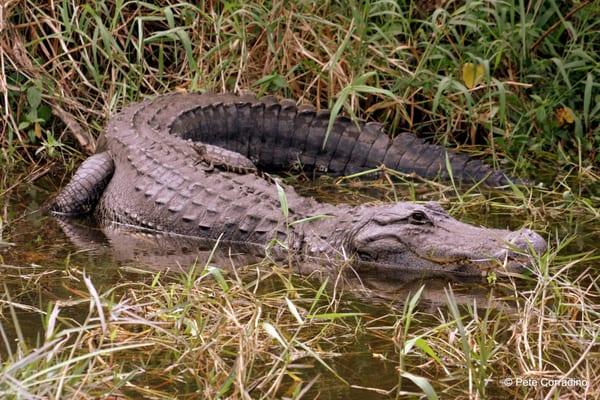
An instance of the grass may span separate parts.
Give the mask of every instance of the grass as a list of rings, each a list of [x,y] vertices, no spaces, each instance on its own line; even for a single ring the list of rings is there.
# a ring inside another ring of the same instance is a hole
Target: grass
[[[50,2],[6,0],[0,8],[0,166],[0,284],[0,398],[176,398],[365,398],[600,398],[599,332],[600,292],[594,267],[598,262],[596,221],[599,217],[600,105],[599,77],[600,3],[592,1],[565,2],[487,1],[448,2],[439,10],[425,2],[371,0],[360,2],[207,2],[200,5],[172,0],[156,5],[142,1]],[[280,266],[265,263],[232,271],[198,265],[186,273],[132,273],[120,269],[118,282],[107,285],[100,274],[83,274],[97,263],[62,252],[58,262],[42,258],[48,239],[20,235],[21,227],[40,223],[20,205],[21,191],[49,173],[67,175],[93,147],[109,116],[130,102],[169,91],[246,91],[284,96],[385,124],[393,135],[406,129],[444,144],[477,154],[515,175],[545,182],[541,187],[513,187],[501,192],[416,180],[386,169],[387,180],[365,182],[350,177],[334,182],[323,180],[304,191],[351,202],[410,199],[440,201],[457,217],[479,223],[526,225],[546,234],[554,248],[539,257],[528,276],[498,278],[490,275],[488,283],[393,286],[390,293],[340,275],[331,277],[326,283],[293,275]],[[587,380],[588,386],[541,386],[561,377]],[[504,384],[503,378],[525,378],[538,385]]]
[[[600,146],[598,88],[598,55],[593,45],[598,41],[598,3],[584,0],[572,8],[554,1],[536,2],[473,1],[449,4],[446,9],[428,10],[425,4],[381,1],[337,3],[272,3],[231,3],[196,5],[168,0],[160,6],[142,2],[89,2],[76,7],[67,2],[55,3],[54,7],[31,1],[13,0],[4,5],[0,67],[4,120],[0,134],[4,160],[49,161],[71,156],[73,143],[88,152],[109,115],[131,101],[150,95],[176,90],[238,91],[245,89],[291,97],[309,103],[386,123],[392,133],[406,128],[445,143],[476,144],[497,163],[509,160],[509,166],[523,175],[549,159],[559,177],[572,170],[578,177],[597,170]],[[465,73],[467,67],[475,68],[470,79]]]
[[[4,269],[4,281],[12,270],[14,279],[26,275],[36,283],[5,290],[0,306],[0,314],[6,316],[0,326],[6,354],[0,375],[0,394],[5,398],[78,398],[105,395],[154,398],[192,397],[217,398],[290,398],[332,396],[331,385],[349,396],[379,395],[383,398],[418,397],[421,391],[431,398],[497,398],[501,397],[530,398],[551,397],[551,391],[559,390],[560,398],[592,398],[597,395],[600,370],[597,341],[600,312],[597,282],[587,271],[565,274],[586,258],[561,258],[554,252],[537,259],[530,288],[524,290],[520,281],[499,281],[478,296],[471,292],[455,293],[452,288],[413,287],[403,307],[381,306],[370,312],[358,299],[342,293],[357,286],[340,276],[322,283],[290,276],[274,264],[232,272],[210,269],[200,265],[183,274],[149,274],[97,291],[81,270],[75,266],[69,276],[55,272],[57,277],[73,288],[74,298],[48,304],[45,310],[25,305],[17,299],[45,284],[43,279],[35,279],[36,274],[49,274],[48,269]],[[564,377],[578,378],[589,382],[588,387],[551,388],[547,387],[503,386],[504,377],[521,377],[537,382]],[[336,358],[348,358],[361,344],[369,347],[371,369],[340,374]],[[43,319],[44,333],[33,345],[19,329],[18,311],[37,314]],[[436,292],[446,305],[430,310],[425,304]],[[7,343],[7,325],[17,328],[18,343]],[[398,370],[396,385],[391,379]]]
[[[582,254],[574,250],[572,241],[585,240],[582,233],[568,241],[560,227],[571,218],[592,228],[597,215],[591,214],[582,197],[574,201],[547,190],[463,193],[458,203],[454,187],[435,182],[390,184],[384,179],[373,182],[345,178],[340,182],[320,182],[302,189],[321,196],[351,196],[344,200],[359,203],[375,199],[391,199],[413,192],[419,201],[434,198],[454,205],[452,212],[457,215],[505,214],[555,235],[554,248],[536,258],[531,273],[517,277],[490,277],[489,283],[403,282],[358,281],[345,274],[334,274],[326,280],[292,276],[287,268],[265,262],[247,267],[228,261],[195,265],[186,272],[157,273],[126,263],[120,268],[95,257],[62,249],[42,266],[26,261],[28,252],[42,252],[28,235],[39,235],[23,221],[14,224],[8,235],[17,245],[14,255],[8,252],[1,264],[0,333],[3,362],[0,373],[0,396],[10,398],[45,398],[119,396],[127,398],[332,398],[338,396],[357,398],[552,398],[552,392],[561,399],[594,398],[599,394],[598,332],[600,309],[598,280],[593,271],[599,256],[588,245]],[[583,380],[568,387],[540,386],[562,378]],[[526,379],[538,386],[505,385],[505,378]],[[586,240],[594,244],[594,235]]]

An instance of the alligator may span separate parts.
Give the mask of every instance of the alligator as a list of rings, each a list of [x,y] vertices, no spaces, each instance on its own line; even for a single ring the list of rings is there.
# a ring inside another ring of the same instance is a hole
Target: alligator
[[[385,165],[390,168],[427,177],[450,175],[444,166],[451,165],[453,178],[468,181],[483,181],[490,185],[502,185],[511,181],[504,173],[492,169],[482,162],[433,144],[429,144],[406,132],[391,139],[380,124],[357,122],[342,116],[336,118],[328,129],[330,117],[329,111],[316,111],[310,107],[297,107],[295,102],[268,97],[258,99],[252,95],[214,94],[170,94],[130,105],[111,118],[99,141],[96,153],[83,162],[70,181],[54,200],[49,210],[62,215],[92,214],[101,223],[113,223],[151,231],[261,245],[266,253],[278,258],[295,257],[302,263],[344,260],[358,270],[389,269],[437,273],[482,274],[499,267],[518,272],[531,261],[530,252],[544,252],[547,243],[540,235],[529,229],[509,230],[478,227],[455,220],[437,203],[398,202],[394,204],[331,205],[303,196],[266,173],[299,165],[306,170],[334,175],[352,174]]]

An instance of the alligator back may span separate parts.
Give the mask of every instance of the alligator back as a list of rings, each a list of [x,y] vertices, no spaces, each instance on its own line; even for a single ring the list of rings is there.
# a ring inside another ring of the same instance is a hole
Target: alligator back
[[[250,166],[236,170],[205,168],[206,154],[199,154],[197,147],[189,143],[189,138],[171,133],[170,128],[161,122],[169,115],[162,105],[166,98],[183,109],[191,104],[210,104],[214,99],[205,95],[171,95],[132,105],[124,109],[110,120],[98,148],[100,154],[109,153],[114,163],[114,172],[95,208],[95,215],[101,221],[108,221],[160,231],[192,236],[264,244],[275,238],[283,240],[287,237],[284,220],[274,185],[269,181],[252,172]],[[290,209],[290,218],[302,218],[317,210],[314,199],[301,197],[290,189],[287,193]],[[241,163],[231,154],[225,156],[221,155],[214,159],[222,163]],[[64,201],[53,210],[62,212]],[[237,96],[221,96],[233,102]],[[210,152],[213,146],[207,145],[205,150]],[[210,162],[219,154],[211,154]]]

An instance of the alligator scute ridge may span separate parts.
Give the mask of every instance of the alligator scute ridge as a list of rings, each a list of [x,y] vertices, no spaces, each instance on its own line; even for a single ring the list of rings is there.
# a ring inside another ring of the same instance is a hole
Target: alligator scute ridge
[[[475,227],[453,219],[437,203],[415,204],[406,202],[357,206],[324,204],[297,194],[293,188],[282,184],[290,208],[287,220],[283,216],[275,184],[254,172],[253,164],[260,171],[282,170],[299,160],[306,169],[317,169],[335,175],[355,173],[381,165],[426,177],[443,175],[447,156],[456,180],[482,180],[491,185],[507,183],[508,179],[502,172],[493,170],[482,162],[431,144],[405,133],[391,140],[380,124],[360,122],[356,124],[344,116],[336,119],[327,142],[323,145],[329,117],[328,111],[316,111],[309,107],[297,107],[293,101],[228,94],[170,94],[130,105],[111,118],[99,142],[97,153],[84,161],[67,186],[59,193],[51,207],[52,212],[70,215],[93,213],[100,222],[114,222],[162,232],[264,245],[277,238],[302,259],[349,259],[357,266],[468,273],[478,273],[503,263],[510,268],[519,268],[528,258],[521,255],[531,248],[540,253],[547,246],[539,235],[528,229],[513,231]],[[323,214],[328,217],[292,225],[288,222]],[[196,146],[204,146],[200,155]],[[205,168],[207,159],[212,168]]]

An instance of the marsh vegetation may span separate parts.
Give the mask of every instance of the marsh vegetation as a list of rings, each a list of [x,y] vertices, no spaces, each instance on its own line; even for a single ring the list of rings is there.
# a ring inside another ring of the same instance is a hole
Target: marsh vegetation
[[[159,5],[138,1],[51,2],[8,0],[0,8],[1,167],[0,190],[0,396],[4,398],[462,398],[600,398],[600,289],[598,281],[600,121],[599,82],[600,5],[596,2],[451,1],[438,8],[426,2],[203,2],[199,5],[169,0]],[[320,277],[296,275],[292,266],[265,260],[244,266],[208,251],[208,257],[185,263],[174,257],[157,270],[136,259],[119,259],[109,252],[86,251],[71,244],[51,217],[34,212],[60,188],[93,146],[108,117],[128,103],[169,91],[244,91],[273,94],[386,124],[392,135],[405,130],[482,158],[514,175],[527,178],[535,184],[496,190],[402,177],[372,181],[350,178],[309,182],[301,175],[286,178],[300,190],[330,202],[439,201],[455,217],[472,223],[511,228],[528,227],[544,234],[552,246],[527,273],[469,281],[358,279],[342,272]]]

